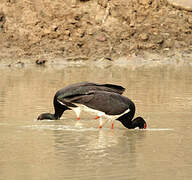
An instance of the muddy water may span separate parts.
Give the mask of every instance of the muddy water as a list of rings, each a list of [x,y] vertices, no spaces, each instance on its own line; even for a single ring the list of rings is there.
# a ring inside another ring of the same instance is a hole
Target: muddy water
[[[81,180],[92,179],[107,180],[105,179],[136,180],[141,179],[145,180],[154,179],[172,179],[176,180],[185,179],[192,179],[192,98],[192,68],[186,65],[182,66],[169,66],[128,68],[112,67],[105,68],[93,67],[65,67],[33,68],[1,68],[0,73],[0,156],[0,179],[7,180],[19,180],[76,179]],[[93,120],[93,116],[83,113],[81,120],[77,122],[74,113],[69,111],[65,113],[60,121],[35,121],[38,114],[44,112],[53,112],[52,99],[56,90],[74,82],[85,81],[89,81],[115,83],[122,85],[127,88],[125,94],[135,102],[137,110],[136,114],[144,117],[148,124],[148,130],[129,130],[123,127],[120,123],[116,122],[114,131],[110,130],[110,123],[105,124],[104,128],[100,130],[97,128],[98,124],[98,120]]]

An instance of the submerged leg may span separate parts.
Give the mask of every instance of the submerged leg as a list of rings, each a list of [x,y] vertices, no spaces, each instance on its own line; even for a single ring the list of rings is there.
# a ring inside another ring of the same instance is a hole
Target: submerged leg
[[[94,118],[96,120],[100,118],[101,117],[97,116]]]
[[[99,120],[99,128],[102,128],[103,122],[102,121],[102,117],[100,117]]]
[[[111,128],[112,129],[114,129],[114,120],[112,118],[111,123],[112,121]]]
[[[102,117],[98,116],[97,115],[94,119],[96,120],[99,119],[99,127],[97,128],[102,128],[102,123],[103,125],[102,121]]]
[[[99,120],[99,128],[102,128],[103,126],[103,122],[102,117],[100,117]],[[114,120],[112,118],[111,123],[111,129],[114,129]],[[106,120],[106,121],[104,124],[108,123],[107,122],[109,120]]]
[[[99,119],[99,128],[102,128],[103,123],[102,118],[102,116],[106,113],[102,112],[99,112],[95,118],[95,119]]]

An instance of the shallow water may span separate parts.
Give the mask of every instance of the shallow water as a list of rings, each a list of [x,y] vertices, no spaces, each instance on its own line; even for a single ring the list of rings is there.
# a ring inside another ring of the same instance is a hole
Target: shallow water
[[[145,180],[154,179],[172,179],[176,180],[185,179],[192,179],[192,137],[192,68],[186,65],[180,66],[170,66],[128,68],[114,67],[103,68],[97,67],[66,66],[58,67],[57,66],[46,68],[41,67],[13,68],[2,68],[0,72],[1,81],[0,86],[0,167],[1,180],[13,180],[76,179],[80,180],[93,179],[136,180],[141,179]],[[89,81],[115,83],[122,85],[127,88],[125,95],[132,99],[136,105],[136,115],[143,116],[146,120],[148,124],[148,129],[144,130],[129,130],[125,128],[118,122],[115,123],[115,130],[110,130],[110,122],[106,123],[103,129],[98,129],[98,121],[93,119],[94,116],[82,112],[81,120],[77,121],[73,112],[67,110],[59,121],[35,121],[39,113],[46,112],[53,112],[52,101],[55,91],[69,84],[81,81]]]

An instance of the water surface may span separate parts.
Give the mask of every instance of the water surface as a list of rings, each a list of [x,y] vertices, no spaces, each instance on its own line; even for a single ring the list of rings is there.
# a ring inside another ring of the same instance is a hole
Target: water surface
[[[170,66],[126,68],[112,66],[107,68],[72,66],[53,67],[2,68],[0,72],[0,153],[0,179],[7,180],[19,180],[76,179],[81,180],[92,179],[129,180],[170,179],[178,180],[183,179],[192,179],[192,159],[191,161],[192,152],[192,75],[191,77],[192,68],[186,65],[180,66],[176,66],[168,65]],[[110,130],[110,122],[106,123],[103,129],[98,129],[98,121],[93,119],[93,115],[82,113],[81,120],[77,121],[73,112],[67,111],[63,114],[62,119],[58,121],[36,121],[37,115],[43,112],[53,112],[53,108],[52,104],[54,93],[59,89],[69,84],[81,81],[87,81],[115,83],[123,86],[127,89],[125,95],[132,99],[136,105],[136,115],[143,116],[146,120],[148,124],[148,130],[129,130],[125,128],[118,122],[115,123],[115,130]]]

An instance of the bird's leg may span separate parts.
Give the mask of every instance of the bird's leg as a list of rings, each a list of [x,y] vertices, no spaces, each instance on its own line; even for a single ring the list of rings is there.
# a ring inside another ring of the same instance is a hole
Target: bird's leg
[[[102,128],[103,122],[102,121],[102,117],[100,117],[99,120],[99,128]]]
[[[114,120],[112,118],[111,123],[112,121],[111,128],[112,129],[114,129]]]
[[[99,119],[99,128],[102,128],[102,123],[103,125],[102,121],[102,117],[98,116],[97,115],[94,119],[96,120]]]
[[[73,108],[73,109],[77,117],[77,120],[80,120],[80,114],[81,110],[80,107],[77,107]]]
[[[96,117],[95,119],[99,119],[99,128],[102,128],[103,123],[102,120],[102,116],[106,114],[103,112],[99,112]]]
[[[95,120],[100,119],[100,116],[97,116],[94,118]]]

